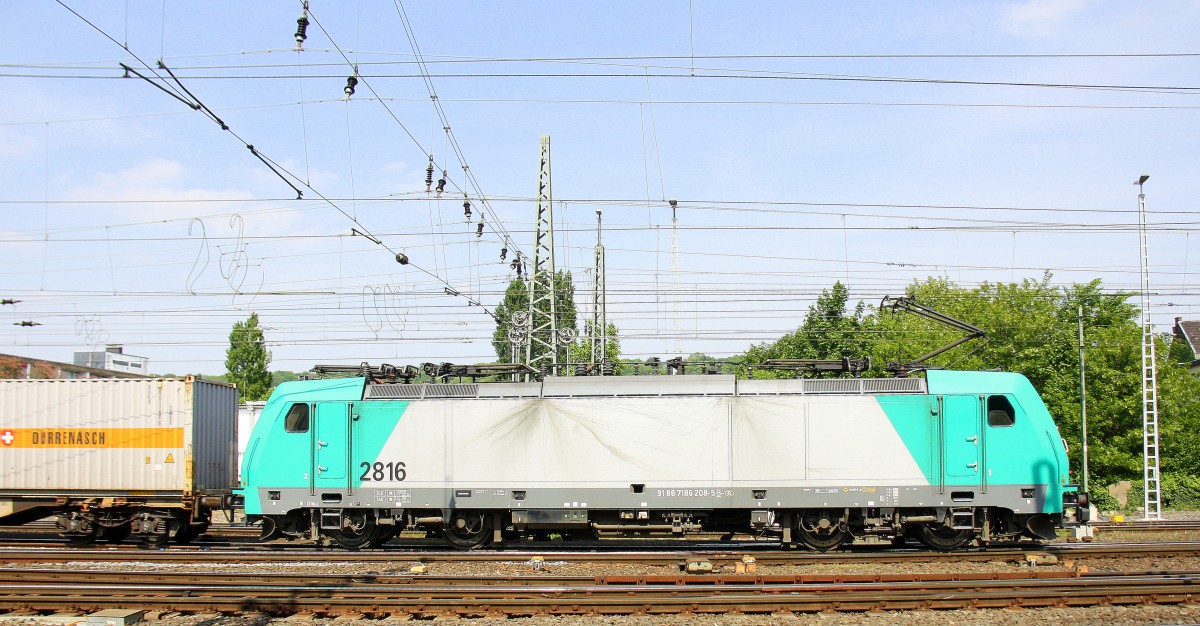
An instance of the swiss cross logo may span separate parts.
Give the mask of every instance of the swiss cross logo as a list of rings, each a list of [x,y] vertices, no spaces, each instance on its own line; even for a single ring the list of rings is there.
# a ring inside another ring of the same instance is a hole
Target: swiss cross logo
[[[12,430],[7,430],[7,429],[0,433],[0,442],[3,442],[4,447],[11,446],[15,439],[15,436]]]

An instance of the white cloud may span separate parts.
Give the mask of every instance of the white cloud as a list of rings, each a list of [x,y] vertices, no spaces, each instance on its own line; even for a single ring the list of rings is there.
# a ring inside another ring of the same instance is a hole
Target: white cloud
[[[109,200],[209,200],[216,199],[249,198],[249,194],[243,191],[194,188],[184,188],[186,173],[184,166],[178,162],[166,159],[154,159],[126,169],[113,172],[100,172],[81,186],[66,190],[64,194],[67,199],[81,199],[103,198]]]
[[[0,158],[16,160],[23,160],[41,156],[44,149],[43,143],[36,140],[30,133],[22,132],[9,128],[0,127]]]
[[[1052,34],[1058,26],[1083,8],[1085,4],[1084,0],[1027,0],[1018,4],[1009,6],[1003,17],[1003,25],[1006,31],[1019,36],[1029,36],[1040,37]]]

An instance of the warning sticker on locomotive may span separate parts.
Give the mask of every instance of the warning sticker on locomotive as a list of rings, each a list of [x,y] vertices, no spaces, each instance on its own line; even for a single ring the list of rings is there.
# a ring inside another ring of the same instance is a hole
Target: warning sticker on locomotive
[[[127,428],[81,429],[58,428],[46,429],[17,429],[4,429],[0,434],[0,440],[5,448],[183,448],[184,428]]]
[[[374,492],[374,501],[401,504],[407,504],[411,502],[411,490],[405,489],[376,489]]]

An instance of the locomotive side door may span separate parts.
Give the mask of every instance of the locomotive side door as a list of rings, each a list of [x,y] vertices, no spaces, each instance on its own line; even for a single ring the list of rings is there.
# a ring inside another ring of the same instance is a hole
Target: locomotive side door
[[[980,407],[979,398],[972,396],[945,396],[942,419],[943,444],[945,453],[943,466],[946,482],[951,485],[958,486],[979,484],[984,470],[982,466],[982,442],[980,428]]]
[[[347,479],[349,452],[349,404],[345,402],[321,402],[316,405],[316,425],[313,430],[314,484],[315,488],[342,488],[348,485]]]

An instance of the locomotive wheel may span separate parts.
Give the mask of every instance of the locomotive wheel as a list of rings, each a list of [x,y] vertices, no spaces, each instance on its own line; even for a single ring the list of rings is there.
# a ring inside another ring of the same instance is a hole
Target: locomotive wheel
[[[940,524],[921,524],[917,529],[917,537],[921,543],[932,549],[940,551],[950,551],[961,547],[970,541],[974,536],[974,531],[970,529],[957,530]]]
[[[364,514],[347,513],[347,518],[350,522],[349,527],[344,524],[342,528],[323,531],[341,547],[350,550],[357,550],[371,545],[378,538],[380,530],[372,518]]]
[[[394,526],[376,526],[377,531],[375,537],[370,543],[370,547],[376,548],[381,547],[399,534],[399,530]]]
[[[490,515],[486,512],[455,511],[448,522],[442,529],[442,536],[452,548],[463,550],[473,550],[487,545],[492,539],[493,534],[490,519]]]
[[[800,542],[811,549],[822,552],[828,551],[837,547],[850,538],[849,533],[842,528],[840,515],[831,511],[812,510],[802,512],[798,517],[797,535]]]

